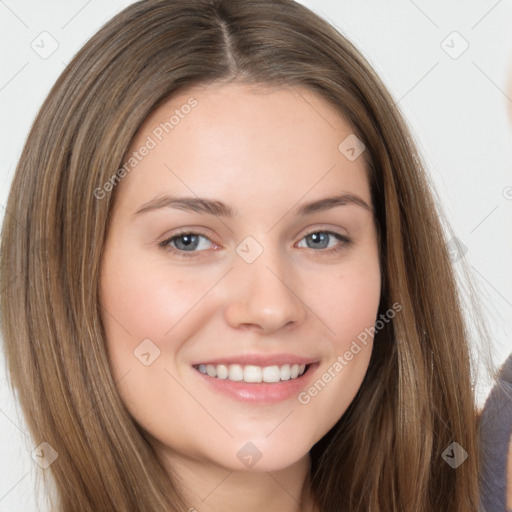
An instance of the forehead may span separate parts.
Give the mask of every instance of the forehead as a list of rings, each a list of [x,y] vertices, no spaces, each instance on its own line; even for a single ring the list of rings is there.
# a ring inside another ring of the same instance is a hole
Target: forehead
[[[349,137],[354,137],[354,130],[335,108],[318,95],[307,89],[293,86],[277,88],[231,83],[194,87],[175,95],[153,111],[138,131],[127,153],[127,160],[137,152],[139,156],[127,178],[121,181],[118,191],[123,202],[149,200],[158,193],[174,192],[224,198],[246,206],[255,201],[269,204],[287,198],[299,200],[301,196],[329,192],[355,192],[370,203],[370,195],[363,156],[351,161],[339,147]],[[145,146],[151,149],[141,151]]]

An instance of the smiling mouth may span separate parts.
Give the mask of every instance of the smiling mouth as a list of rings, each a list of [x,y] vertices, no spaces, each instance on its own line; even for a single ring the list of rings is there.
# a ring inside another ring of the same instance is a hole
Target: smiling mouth
[[[246,383],[277,383],[296,379],[303,375],[311,365],[309,364],[304,365],[294,364],[275,365],[265,366],[230,364],[200,364],[192,366],[201,373],[217,379],[238,382],[244,381]]]

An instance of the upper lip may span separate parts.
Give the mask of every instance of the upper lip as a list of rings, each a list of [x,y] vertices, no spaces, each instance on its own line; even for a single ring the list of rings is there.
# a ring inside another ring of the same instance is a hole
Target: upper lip
[[[248,365],[261,366],[263,367],[268,366],[291,364],[305,365],[317,362],[318,359],[299,356],[292,354],[281,353],[279,354],[247,354],[236,356],[221,357],[219,358],[204,360],[193,363],[192,366],[196,366],[200,364],[209,365],[207,364],[213,365],[226,364],[224,365],[238,364],[242,366]]]

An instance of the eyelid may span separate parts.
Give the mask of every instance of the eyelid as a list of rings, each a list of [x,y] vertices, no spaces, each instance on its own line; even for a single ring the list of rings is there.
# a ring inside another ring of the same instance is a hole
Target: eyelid
[[[305,238],[310,235],[316,233],[324,233],[333,236],[338,239],[338,243],[334,247],[317,250],[310,248],[314,254],[320,257],[323,255],[324,256],[331,254],[337,253],[351,245],[353,243],[353,239],[349,236],[330,229],[313,229],[305,234],[300,238],[299,243]]]
[[[217,247],[221,247],[221,244],[216,243],[211,237],[199,229],[191,228],[189,229],[184,229],[172,234],[171,236],[167,236],[166,238],[158,243],[158,246],[173,253],[186,256],[191,256],[198,253],[204,252],[206,251],[183,251],[175,248],[169,245],[171,241],[184,235],[193,235],[200,236],[208,240],[213,246]]]
[[[206,234],[201,229],[191,228],[187,229],[182,229],[158,243],[159,247],[180,257],[200,257],[200,253],[206,252],[206,250],[196,251],[185,251],[177,249],[169,245],[171,241],[184,235],[190,235],[201,236],[208,240],[216,249],[223,246],[214,241],[210,236]],[[312,248],[301,248],[304,249],[310,249],[317,256],[327,255],[339,252],[353,243],[352,238],[348,235],[340,233],[336,230],[317,226],[310,229],[299,238],[298,243],[308,236],[315,233],[324,233],[337,238],[339,243],[335,247],[321,249],[317,250]]]
[[[339,231],[342,228],[338,228],[339,230],[336,230],[336,228],[326,227],[316,227],[316,226],[310,229],[309,229],[301,236],[300,240],[301,240],[305,237],[311,234],[320,232],[335,235],[341,238],[345,238],[348,239],[351,237],[346,233],[342,233]]]

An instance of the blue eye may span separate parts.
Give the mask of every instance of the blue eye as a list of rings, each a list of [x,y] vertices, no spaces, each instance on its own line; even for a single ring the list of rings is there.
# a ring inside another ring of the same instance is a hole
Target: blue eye
[[[192,257],[197,255],[195,253],[202,252],[211,247],[217,248],[219,247],[205,235],[197,232],[181,232],[159,243],[160,247],[180,257]],[[340,251],[352,243],[351,239],[338,233],[330,231],[313,231],[304,236],[296,247],[312,249],[320,255],[335,253]],[[306,241],[306,245],[302,245],[302,241]]]
[[[301,241],[306,239],[306,247],[316,249],[326,249],[334,247],[329,243],[334,239],[348,243],[349,239],[337,233],[328,231],[315,231],[305,236]],[[336,249],[337,244],[333,245]]]
[[[158,244],[165,249],[169,250],[174,253],[187,257],[194,255],[189,253],[200,252],[201,250],[208,249],[208,244],[201,243],[201,239],[207,240],[211,244],[215,246],[206,236],[199,233],[185,232],[176,235]]]

